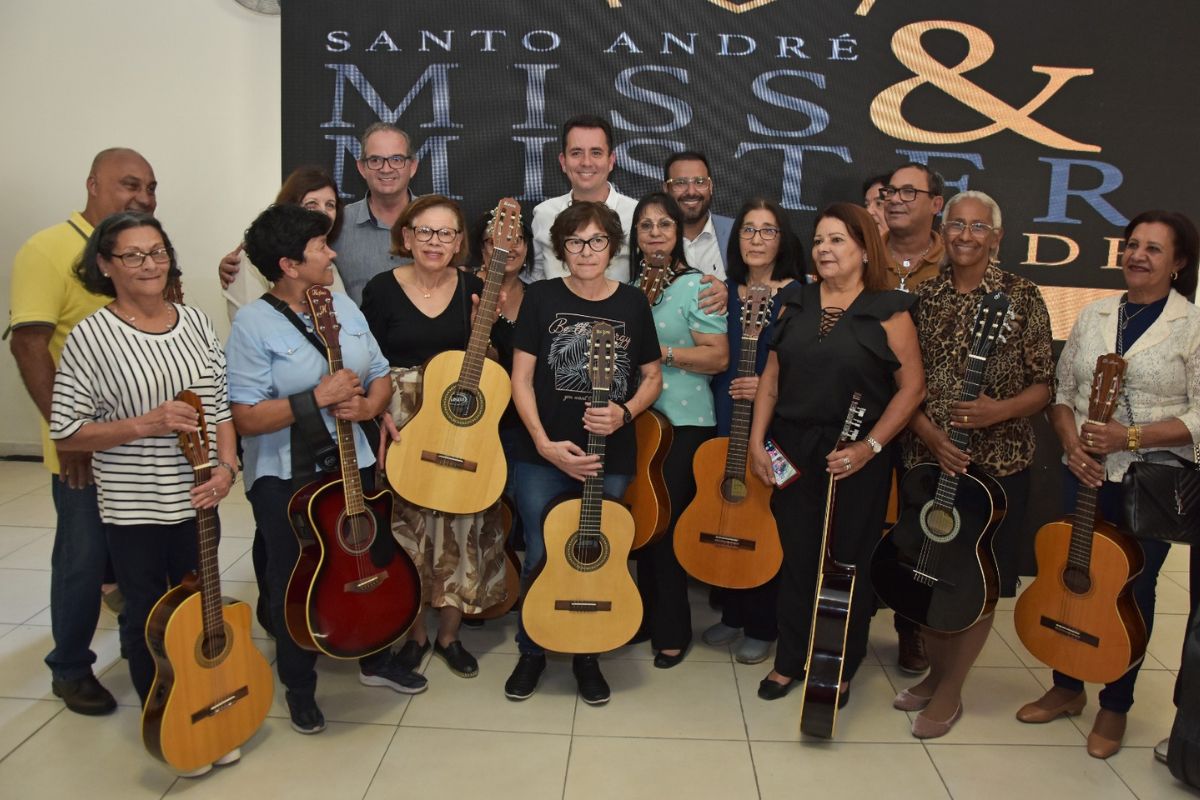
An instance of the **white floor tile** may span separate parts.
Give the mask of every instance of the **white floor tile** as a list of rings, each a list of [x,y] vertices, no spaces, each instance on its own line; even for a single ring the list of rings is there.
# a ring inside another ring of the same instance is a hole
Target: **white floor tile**
[[[0,759],[5,757],[58,713],[68,713],[62,703],[56,700],[41,700],[6,698],[0,698]]]
[[[52,529],[32,529],[40,534],[24,545],[12,551],[0,559],[0,568],[6,568],[49,571],[51,566],[51,556],[55,537]]]
[[[33,570],[0,568],[0,622],[9,623],[23,623],[49,606],[50,582],[50,572],[46,570]]]
[[[1092,800],[1131,800],[1134,796],[1106,762],[1090,757],[1083,746],[1040,747],[1031,745],[1017,746],[929,744],[926,748],[954,800],[994,800],[1001,797],[1016,797],[1025,800],[1060,800],[1064,798],[1088,798]]]
[[[887,744],[838,742],[818,743],[752,742],[754,763],[762,800],[793,800],[800,797],[836,796],[862,798],[949,798],[948,794],[926,751],[913,739],[909,744]]]
[[[563,800],[610,800],[617,797],[626,800],[658,800],[663,797],[692,798],[750,798],[757,795],[753,767],[748,744],[744,741],[692,741],[668,739],[609,738],[581,736],[574,737]]]

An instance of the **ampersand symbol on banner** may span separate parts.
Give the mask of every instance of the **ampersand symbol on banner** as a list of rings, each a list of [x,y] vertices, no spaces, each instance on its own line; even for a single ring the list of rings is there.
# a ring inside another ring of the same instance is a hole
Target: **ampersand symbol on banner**
[[[1101,147],[1075,141],[1034,120],[1030,115],[1043,105],[1072,78],[1094,74],[1091,68],[1030,67],[1033,72],[1047,75],[1050,79],[1039,93],[1018,109],[1008,104],[963,76],[988,61],[995,52],[994,42],[985,31],[964,23],[943,20],[912,23],[897,30],[892,39],[892,48],[898,60],[916,76],[888,87],[875,98],[870,107],[871,120],[880,131],[899,139],[923,143],[952,144],[978,140],[1007,129],[1039,143],[1059,149],[1092,152],[1099,152]],[[961,103],[993,120],[993,124],[972,130],[956,132],[929,131],[915,126],[904,118],[901,105],[909,93],[927,82]],[[921,37],[931,30],[949,30],[961,34],[968,41],[968,52],[959,64],[950,68],[935,59],[921,46]]]

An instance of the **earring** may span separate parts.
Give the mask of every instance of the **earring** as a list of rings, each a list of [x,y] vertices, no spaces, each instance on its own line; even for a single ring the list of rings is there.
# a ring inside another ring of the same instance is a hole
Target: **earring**
[[[866,255],[864,255],[862,261],[863,264],[866,265],[869,263],[868,258]]]
[[[109,273],[102,273],[103,277],[107,278],[111,277]]]
[[[1171,278],[1172,281],[1176,280],[1179,274],[1178,271],[1176,271],[1172,273]]]

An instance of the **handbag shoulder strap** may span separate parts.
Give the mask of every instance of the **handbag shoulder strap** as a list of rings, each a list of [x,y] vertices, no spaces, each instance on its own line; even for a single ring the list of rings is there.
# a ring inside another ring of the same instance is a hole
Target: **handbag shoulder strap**
[[[1127,390],[1122,387],[1122,395],[1131,426],[1136,425],[1131,404]],[[1200,469],[1200,443],[1193,443],[1193,462],[1196,467]],[[1135,458],[1140,461],[1144,461],[1146,457],[1139,451],[1135,451]]]

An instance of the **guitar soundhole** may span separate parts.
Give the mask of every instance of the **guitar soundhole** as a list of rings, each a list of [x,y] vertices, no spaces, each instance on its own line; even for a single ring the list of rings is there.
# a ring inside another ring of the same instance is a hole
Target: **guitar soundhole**
[[[1068,590],[1075,594],[1083,595],[1088,593],[1091,588],[1091,578],[1087,571],[1078,567],[1072,566],[1068,566],[1064,571],[1062,576],[1064,584]]]
[[[340,547],[351,555],[359,555],[368,551],[375,537],[375,519],[370,513],[350,514],[343,513],[339,518],[338,529]]]
[[[745,499],[747,495],[747,487],[744,480],[737,478],[725,478],[721,484],[721,493],[724,500],[731,503],[738,503]]]
[[[921,517],[921,525],[926,536],[935,542],[944,543],[953,540],[957,535],[961,526],[961,520],[956,509],[940,506],[934,501],[929,501],[922,510]]]
[[[582,572],[589,572],[597,570],[607,562],[610,550],[610,546],[607,538],[601,534],[582,534],[577,531],[567,541],[565,551],[567,562],[575,569]]]
[[[480,392],[460,388],[458,384],[451,384],[444,393],[441,402],[442,411],[446,418],[454,424],[461,426],[467,426],[475,424],[483,415],[485,404],[484,398]]]
[[[195,648],[195,658],[198,664],[204,667],[213,667],[221,663],[228,654],[233,640],[233,632],[231,626],[223,620],[221,630],[211,638],[205,636],[203,632],[197,637]]]

